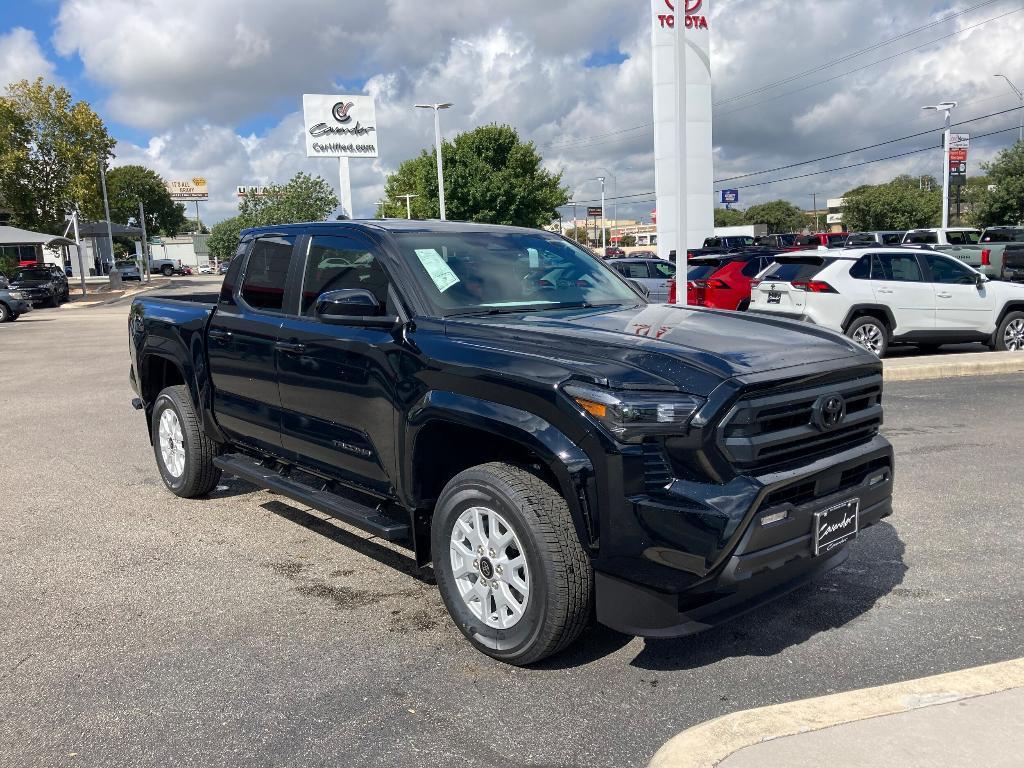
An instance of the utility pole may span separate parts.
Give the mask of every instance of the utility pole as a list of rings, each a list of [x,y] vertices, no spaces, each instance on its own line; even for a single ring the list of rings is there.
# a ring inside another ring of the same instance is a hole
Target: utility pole
[[[105,176],[105,165],[106,157],[100,158],[100,167],[102,191],[110,251],[111,259],[111,272],[114,271],[115,260],[114,257],[114,248],[110,218],[109,204]],[[102,274],[102,256],[100,259],[100,270]]]
[[[604,255],[606,251],[606,224],[607,222],[605,210],[605,176],[599,177],[601,185],[601,241],[602,255]]]
[[[950,174],[949,163],[951,111],[959,103],[955,101],[945,101],[937,105],[923,106],[922,110],[944,112],[943,151],[943,167],[942,228],[949,228],[950,191]]]
[[[1017,96],[1019,101],[1021,102],[1022,108],[1020,115],[1020,119],[1019,136],[1018,140],[1024,142],[1024,93],[1006,76],[998,73],[995,77],[1004,79]]]
[[[406,203],[407,213],[407,219],[411,219],[411,198],[418,197],[418,194],[406,194],[404,195],[398,195],[397,198],[404,198]]]
[[[439,117],[439,111],[443,109],[447,109],[454,105],[451,103],[433,103],[431,104],[417,104],[413,106],[416,108],[433,109],[434,113],[435,143],[440,215],[441,221],[446,220],[446,210],[445,206],[443,172],[442,153],[442,141]]]
[[[143,259],[145,264],[144,269],[147,284],[151,280],[150,263],[144,208],[143,202],[139,200],[139,221],[142,232],[142,241]]]
[[[815,220],[815,233],[820,232],[819,217],[817,205],[816,200],[816,192],[814,192],[809,195],[812,196],[812,209],[814,214]]]

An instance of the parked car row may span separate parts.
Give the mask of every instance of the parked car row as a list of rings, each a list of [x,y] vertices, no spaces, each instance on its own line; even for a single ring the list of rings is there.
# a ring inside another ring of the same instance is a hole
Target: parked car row
[[[0,276],[0,322],[10,322],[37,306],[56,307],[69,300],[69,286],[64,270],[58,265],[34,263],[20,268],[9,282]]]

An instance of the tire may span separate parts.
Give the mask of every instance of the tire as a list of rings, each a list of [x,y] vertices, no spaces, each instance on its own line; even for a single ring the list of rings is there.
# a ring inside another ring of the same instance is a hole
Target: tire
[[[566,501],[558,492],[538,476],[518,466],[496,462],[473,467],[458,474],[444,487],[433,514],[431,538],[435,575],[445,607],[460,630],[479,651],[512,665],[528,665],[562,651],[579,636],[589,618],[593,578],[591,563],[578,538]],[[512,537],[503,547],[496,544],[493,534]],[[484,538],[493,551],[479,555]],[[499,584],[482,590],[481,583]],[[474,538],[478,529],[488,535]],[[509,568],[506,563],[523,563]],[[493,596],[500,596],[502,607]]]
[[[928,354],[932,354],[938,351],[943,345],[938,343],[922,343],[917,345],[919,350],[924,353]]]
[[[161,273],[166,277],[171,277],[173,273],[173,269],[170,265],[165,265],[161,267]]]
[[[213,465],[213,459],[217,452],[216,444],[204,434],[187,389],[183,384],[163,389],[154,403],[151,425],[152,441],[157,464],[162,478],[168,489],[177,496],[188,498],[204,496],[214,489],[221,475],[221,471]]]
[[[856,343],[872,352],[879,358],[884,358],[888,348],[888,342],[889,330],[885,322],[873,316],[862,316],[855,319],[846,330],[846,335]]]
[[[46,306],[50,308],[58,308],[60,305],[59,297],[55,292],[46,302]]]
[[[749,310],[750,303],[750,299],[745,299],[740,301],[737,307],[737,311],[741,312],[745,312]]]
[[[0,302],[0,323],[12,321],[15,317],[6,304]]]
[[[996,334],[994,349],[998,351],[1024,351],[1024,312],[1011,312],[1005,317]]]

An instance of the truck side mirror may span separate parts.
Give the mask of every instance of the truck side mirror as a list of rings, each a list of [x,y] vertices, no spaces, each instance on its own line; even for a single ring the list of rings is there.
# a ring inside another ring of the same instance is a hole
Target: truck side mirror
[[[976,286],[979,290],[983,288],[984,284],[989,281],[984,275],[979,273],[975,275],[975,280]]]
[[[385,316],[385,309],[370,290],[360,289],[344,289],[325,292],[317,298],[314,311],[315,317],[323,323],[341,325],[391,328],[396,322],[398,318]]]

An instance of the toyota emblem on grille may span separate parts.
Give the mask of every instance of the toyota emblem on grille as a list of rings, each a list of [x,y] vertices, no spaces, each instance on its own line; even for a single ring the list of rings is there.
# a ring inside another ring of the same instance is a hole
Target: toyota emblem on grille
[[[823,431],[830,431],[841,425],[847,415],[847,405],[845,399],[838,394],[821,396],[815,404],[814,409],[814,420],[819,429]]]

